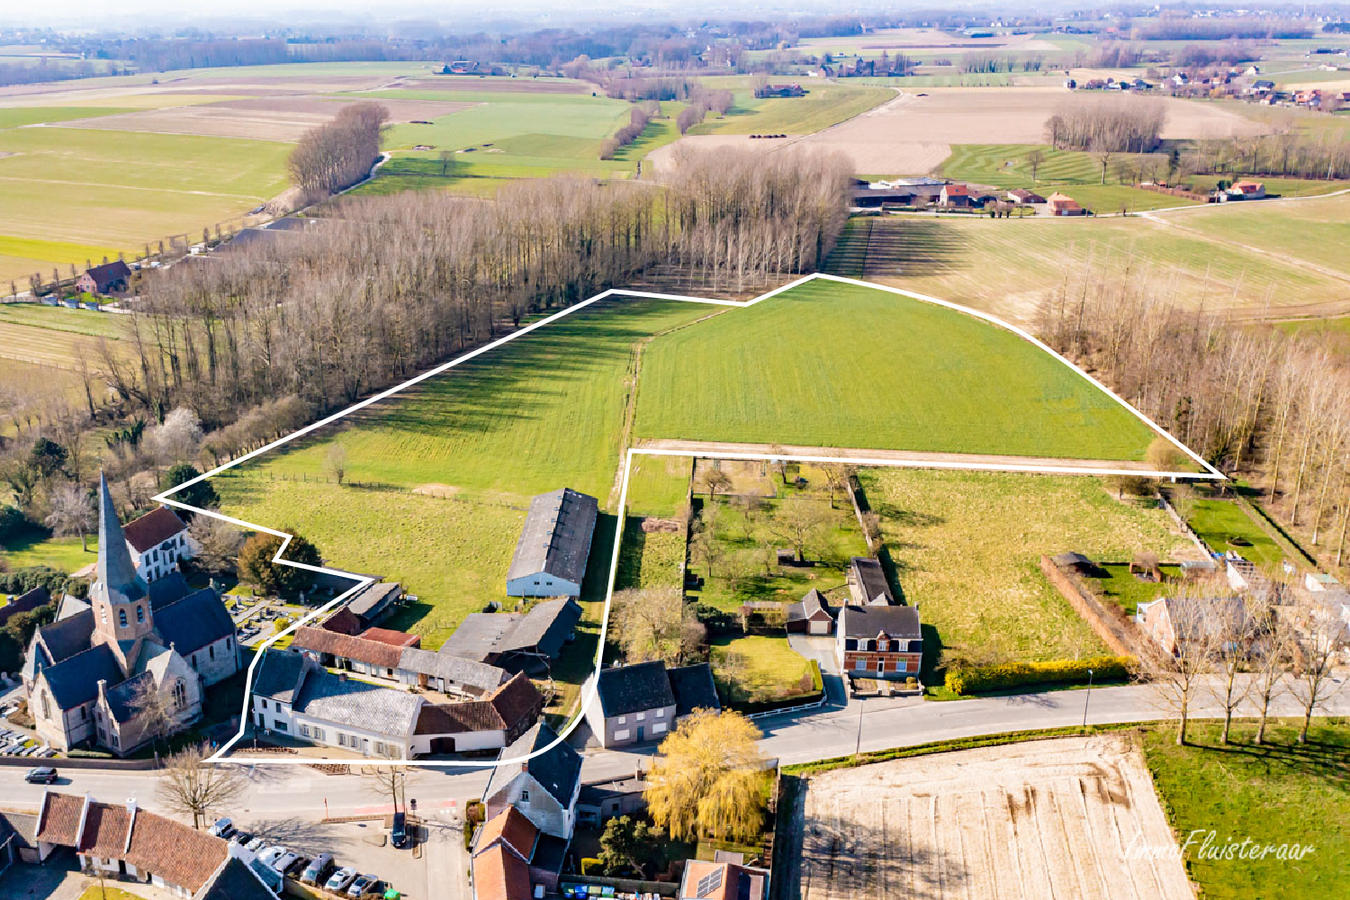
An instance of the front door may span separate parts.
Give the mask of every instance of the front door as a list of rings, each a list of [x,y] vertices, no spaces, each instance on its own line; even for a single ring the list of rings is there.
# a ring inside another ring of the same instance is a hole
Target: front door
[[[639,724],[636,729],[636,742],[642,742],[644,739],[644,730],[645,726]]]

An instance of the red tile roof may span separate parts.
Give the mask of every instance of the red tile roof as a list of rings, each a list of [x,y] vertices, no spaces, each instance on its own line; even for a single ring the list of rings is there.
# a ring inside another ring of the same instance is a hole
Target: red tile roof
[[[402,649],[389,644],[314,627],[305,626],[297,629],[291,649],[327,654],[385,668],[398,668]]]
[[[74,846],[77,839],[85,798],[79,796],[49,792],[45,795],[43,808],[40,814],[40,826],[36,837],[40,841],[69,846]]]
[[[181,532],[185,531],[187,527],[169,508],[161,507],[123,526],[126,539],[139,553],[143,553]]]
[[[226,841],[161,816],[141,810],[137,812],[132,828],[131,843],[124,859],[143,873],[148,872],[159,876],[168,882],[187,889],[195,894],[228,859],[228,845]]]
[[[348,609],[344,607],[332,615],[322,623],[322,629],[348,635],[357,635],[362,629],[362,624],[360,618]]]
[[[407,647],[420,647],[421,636],[384,628],[373,627],[361,632],[356,636],[361,639],[379,642],[402,648]],[[326,629],[335,631],[339,629]]]
[[[944,186],[944,189],[948,196],[968,195],[968,187],[964,184],[949,184]]]
[[[505,851],[501,845],[497,845],[473,858],[473,882],[477,900],[530,900],[531,889],[528,865],[514,855]]]
[[[513,806],[509,807],[484,824],[475,847],[475,855],[485,852],[492,847],[495,842],[501,841],[526,862],[531,858],[539,830],[526,816]]]
[[[94,802],[90,806],[83,831],[76,849],[100,858],[120,858],[126,849],[128,832],[131,821],[130,811],[126,807]]]

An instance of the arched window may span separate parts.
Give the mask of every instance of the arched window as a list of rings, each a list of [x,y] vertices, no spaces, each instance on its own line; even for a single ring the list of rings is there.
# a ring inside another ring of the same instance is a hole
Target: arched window
[[[45,691],[40,694],[42,713],[44,719],[51,719],[50,697]]]
[[[127,627],[128,623],[128,617],[125,609],[119,609],[119,626],[123,628]]]
[[[175,704],[175,708],[181,710],[187,706],[187,693],[185,683],[180,679],[174,682],[173,691],[173,695]]]
[[[145,619],[145,610],[143,606],[139,605],[137,607],[137,619],[138,623],[144,623]]]

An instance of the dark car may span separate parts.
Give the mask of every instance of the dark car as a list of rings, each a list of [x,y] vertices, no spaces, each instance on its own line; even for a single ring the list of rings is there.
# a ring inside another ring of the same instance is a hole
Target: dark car
[[[49,785],[53,783],[57,780],[57,771],[54,767],[41,766],[29,770],[25,776],[25,781],[32,784],[45,784]]]
[[[401,849],[407,846],[408,842],[408,834],[406,824],[406,814],[401,812],[397,812],[393,814],[391,833],[391,842],[394,847]]]

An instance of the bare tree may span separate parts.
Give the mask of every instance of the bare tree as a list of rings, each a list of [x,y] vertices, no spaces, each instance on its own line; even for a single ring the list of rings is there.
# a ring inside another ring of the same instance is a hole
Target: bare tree
[[[1299,743],[1305,743],[1313,714],[1338,692],[1341,686],[1333,677],[1333,670],[1338,655],[1346,640],[1346,626],[1332,604],[1311,595],[1298,601],[1295,612],[1300,637],[1297,643],[1290,690],[1303,711],[1303,719],[1297,739]]]
[[[334,442],[329,448],[325,462],[325,468],[328,474],[332,476],[339,485],[343,484],[346,472],[347,458],[345,447],[341,442]]]
[[[172,811],[192,816],[195,829],[200,829],[211,811],[228,809],[242,799],[248,784],[242,768],[232,764],[207,762],[211,755],[205,744],[191,746],[168,757],[164,769],[160,771],[157,793],[161,801]]]
[[[374,792],[391,801],[395,813],[400,812],[400,804],[405,811],[407,807],[407,785],[410,773],[407,766],[371,766],[365,770],[362,777],[365,782]]]
[[[1292,665],[1295,636],[1287,615],[1276,607],[1271,597],[1263,594],[1258,596],[1247,605],[1254,622],[1254,630],[1258,637],[1252,652],[1252,678],[1249,692],[1258,709],[1258,725],[1254,740],[1257,745],[1263,743],[1271,707],[1276,699],[1288,689],[1287,676]]]
[[[228,572],[233,570],[244,540],[243,531],[231,523],[209,515],[195,515],[189,526],[189,536],[195,545],[194,562],[201,568],[209,572]]]
[[[630,663],[658,659],[677,664],[693,658],[706,638],[706,631],[698,620],[692,605],[686,602],[680,589],[663,587],[625,590],[615,594],[610,629],[612,637]]]
[[[1220,744],[1228,744],[1233,716],[1248,694],[1250,683],[1239,677],[1248,662],[1256,622],[1245,603],[1220,602],[1213,610],[1211,625],[1217,632],[1215,638],[1215,664],[1220,678],[1214,683],[1212,693],[1223,711],[1224,719],[1220,737]]]
[[[1211,627],[1214,602],[1195,591],[1183,588],[1167,600],[1177,650],[1171,655],[1155,651],[1145,654],[1141,671],[1154,684],[1159,702],[1178,720],[1176,744],[1185,745],[1192,704],[1201,690],[1203,677],[1212,671],[1218,648],[1215,630]]]
[[[51,494],[49,501],[51,510],[44,520],[57,536],[80,534],[83,552],[88,552],[87,539],[88,533],[96,527],[96,517],[94,505],[89,493],[74,482],[68,482],[58,486]]]
[[[729,491],[733,483],[731,478],[721,469],[709,466],[700,476],[699,482],[709,496],[710,503],[715,503],[719,492]]]
[[[774,536],[790,544],[795,551],[798,562],[805,562],[807,553],[830,520],[830,513],[819,503],[799,494],[787,498],[781,502],[769,521],[769,529]]]
[[[1038,148],[1028,152],[1025,158],[1029,170],[1034,184],[1038,179],[1038,171],[1045,159],[1045,153]]]
[[[821,465],[825,478],[825,485],[829,494],[831,509],[835,508],[836,494],[847,492],[854,471],[853,467],[843,464],[830,463]]]

